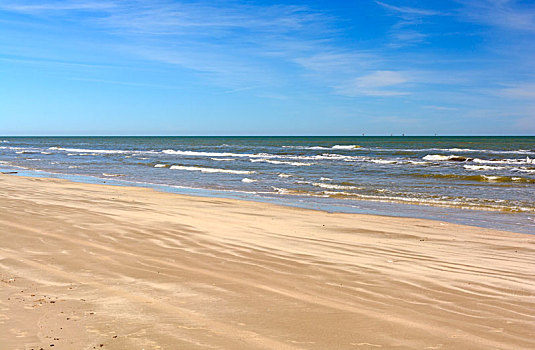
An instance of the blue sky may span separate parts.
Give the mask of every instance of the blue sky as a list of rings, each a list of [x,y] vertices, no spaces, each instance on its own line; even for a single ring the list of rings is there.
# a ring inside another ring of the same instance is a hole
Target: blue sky
[[[453,135],[535,135],[535,2],[529,1],[487,0],[457,1],[302,1],[280,2],[248,1],[72,1],[23,1],[1,0],[0,8],[0,135],[358,135],[362,134]]]

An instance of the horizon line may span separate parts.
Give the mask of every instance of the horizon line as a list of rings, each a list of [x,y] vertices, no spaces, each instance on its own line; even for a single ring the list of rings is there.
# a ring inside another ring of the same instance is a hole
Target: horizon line
[[[59,135],[0,135],[1,138],[24,137],[535,137],[535,135],[523,135],[519,134],[509,135],[487,134],[442,134],[444,135],[436,134],[415,134],[411,135],[405,134],[364,134],[356,135],[358,134],[350,135],[253,135],[204,135],[200,134],[196,135],[145,135],[139,134],[121,135],[115,134],[111,135],[99,134],[89,135],[85,134],[63,134]]]

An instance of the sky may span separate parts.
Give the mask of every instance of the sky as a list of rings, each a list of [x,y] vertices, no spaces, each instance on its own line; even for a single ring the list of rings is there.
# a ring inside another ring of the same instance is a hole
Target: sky
[[[491,0],[426,1],[322,0],[298,1],[123,1],[102,0],[26,1],[0,0],[0,135],[362,135],[535,135],[535,1]]]

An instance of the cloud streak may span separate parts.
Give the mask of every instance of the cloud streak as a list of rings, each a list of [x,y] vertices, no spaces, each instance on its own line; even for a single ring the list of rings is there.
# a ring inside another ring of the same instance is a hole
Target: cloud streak
[[[525,83],[514,86],[511,86],[503,89],[500,91],[500,95],[516,99],[522,99],[535,100],[535,83]]]
[[[39,2],[7,3],[0,5],[0,10],[35,16],[70,21],[69,16],[65,14],[89,11],[79,22],[85,27],[114,36],[117,42],[115,49],[147,61],[177,66],[197,72],[199,76],[218,85],[233,89],[253,83],[270,85],[286,83],[282,80],[275,84],[274,80],[281,78],[277,67],[283,64],[294,64],[299,57],[304,57],[326,49],[326,43],[335,29],[331,17],[304,6],[284,5],[249,5],[229,2],[224,6],[216,6],[209,2],[180,3],[164,1],[94,2],[64,1],[60,2]]]
[[[463,6],[459,12],[459,17],[467,21],[483,24],[493,27],[510,30],[535,32],[535,4],[528,2],[521,3],[513,0],[469,0],[460,2]]]
[[[44,2],[35,4],[31,2],[6,2],[0,5],[0,10],[30,14],[39,14],[56,12],[75,11],[99,11],[112,9],[116,7],[115,3],[103,1],[94,2],[78,1],[73,2],[65,1],[59,1],[55,2]]]
[[[410,92],[397,90],[391,88],[398,88],[409,82],[410,80],[407,75],[399,72],[391,71],[376,71],[367,75],[356,78],[351,82],[343,86],[339,87],[339,93],[348,96],[368,95],[369,96],[397,96],[410,94],[408,93]]]
[[[429,16],[440,15],[441,13],[437,11],[418,8],[413,7],[397,6],[391,5],[380,1],[376,1],[376,3],[386,9],[406,17],[408,16],[412,18],[415,16]]]

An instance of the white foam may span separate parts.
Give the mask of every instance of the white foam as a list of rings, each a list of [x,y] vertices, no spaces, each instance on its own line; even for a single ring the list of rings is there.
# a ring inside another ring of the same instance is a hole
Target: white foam
[[[157,164],[153,166],[156,168],[164,168],[169,166],[166,164]]]
[[[500,159],[486,160],[477,158],[473,159],[473,162],[483,164],[535,164],[535,159],[531,159],[528,155],[525,159],[519,158],[521,159]]]
[[[449,156],[439,155],[427,155],[423,157],[424,160],[437,161],[445,161],[449,160]]]
[[[436,150],[441,150],[453,152],[480,152],[484,150],[469,149],[459,148],[451,148],[449,149],[438,149]]]
[[[233,161],[237,159],[233,158],[211,158],[211,160],[218,161]]]
[[[232,170],[228,169],[208,168],[189,166],[172,165],[169,169],[176,170],[195,171],[199,171],[203,173],[220,173],[241,174],[250,174],[255,173],[254,171]]]
[[[212,159],[216,157],[223,157],[230,160],[230,157],[240,158],[263,159],[279,159],[302,160],[333,160],[356,161],[362,161],[368,159],[367,157],[342,155],[338,154],[326,153],[319,155],[282,155],[266,153],[259,153],[255,154],[245,153],[215,152],[185,151],[168,149],[160,152],[171,155],[179,155],[197,157],[211,157]]]
[[[292,162],[284,161],[271,160],[267,159],[263,159],[259,158],[261,159],[250,159],[250,162],[264,162],[274,164],[298,166],[310,166],[316,164],[314,163]]]
[[[393,160],[376,159],[372,159],[369,161],[374,163],[381,164],[395,164],[398,162]]]
[[[327,150],[332,148],[320,146],[281,146],[284,148],[301,149],[318,150]]]
[[[481,175],[484,180],[490,182],[497,182],[500,178],[500,176],[493,176],[485,175]]]
[[[478,171],[491,170],[497,170],[506,169],[505,167],[499,166],[495,166],[477,165],[464,165],[464,169],[465,168],[468,170]]]
[[[434,161],[448,161],[452,160],[461,161],[467,161],[472,159],[455,155],[441,155],[433,154],[431,155],[427,155],[422,158],[423,160]]]
[[[165,149],[167,150],[162,150],[162,153],[172,155],[194,156],[203,157],[254,157],[254,154],[239,153],[221,152],[209,152],[189,151],[185,151],[169,149]]]
[[[369,159],[368,157],[358,156],[349,156],[337,154],[336,153],[332,154],[327,153],[325,154],[318,155],[312,156],[304,156],[298,157],[296,158],[302,159],[323,160],[333,160],[352,161],[364,161]]]
[[[272,186],[272,189],[275,191],[279,194],[289,194],[292,192],[289,190],[284,188],[280,188]]]
[[[517,171],[529,173],[535,173],[535,169],[519,168],[514,168],[511,170]]]
[[[320,180],[321,181],[332,181],[332,179],[330,178],[325,177],[321,177]]]
[[[110,177],[117,177],[126,176],[123,174],[116,174],[102,173],[103,176]]]
[[[281,173],[277,175],[279,176],[277,177],[286,178],[290,177],[293,175]]]
[[[250,183],[257,182],[257,180],[248,178],[243,178],[241,181],[245,183]]]
[[[318,187],[328,189],[348,190],[356,190],[363,189],[360,187],[344,185],[329,184],[323,183],[312,183],[312,185]]]
[[[473,149],[455,148],[452,148],[448,149],[436,149],[439,150],[454,152],[463,152],[484,153],[506,154],[535,154],[535,152],[533,151],[520,149],[516,150],[503,150],[481,149]]]
[[[335,145],[330,148],[335,149],[342,149],[340,150],[347,149],[352,149],[352,150],[361,148],[361,146],[357,145]]]
[[[134,151],[121,150],[117,150],[95,149],[89,149],[67,148],[57,147],[53,146],[55,147],[50,147],[47,149],[52,150],[56,150],[75,153],[83,153],[104,154],[116,154],[135,153],[139,153]]]
[[[535,151],[531,150],[525,150],[521,149],[515,150],[503,150],[481,149],[455,148],[411,148],[407,149],[393,148],[381,148],[373,148],[373,150],[380,151],[394,152],[398,151],[405,152],[423,152],[430,151],[445,152],[478,153],[501,154],[524,154],[528,155],[535,154]]]
[[[31,150],[25,150],[23,151],[17,151],[16,154],[34,154],[39,153],[39,152]]]

